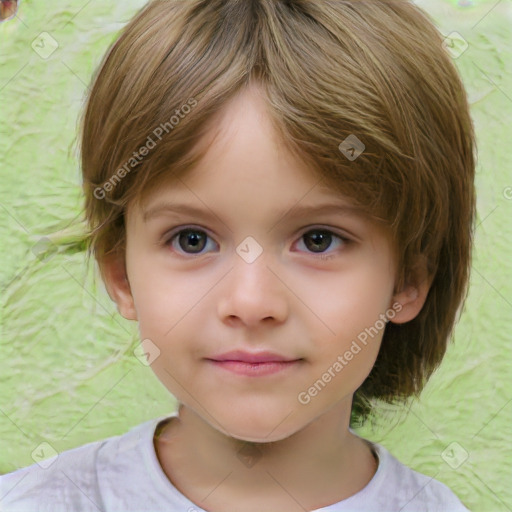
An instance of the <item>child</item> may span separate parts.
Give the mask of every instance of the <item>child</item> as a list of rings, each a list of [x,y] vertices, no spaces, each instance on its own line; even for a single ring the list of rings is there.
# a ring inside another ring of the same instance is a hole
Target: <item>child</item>
[[[109,294],[123,317],[137,322],[148,364],[180,404],[178,412],[143,423],[124,434],[75,448],[46,461],[3,476],[0,481],[1,510],[241,512],[350,511],[467,511],[448,487],[403,465],[382,446],[357,436],[350,427],[368,417],[376,400],[398,402],[417,395],[441,361],[467,289],[474,218],[474,133],[464,88],[432,21],[409,1],[305,0],[152,0],[131,21],[105,57],[93,85],[84,115],[81,151],[89,248],[96,258]]]

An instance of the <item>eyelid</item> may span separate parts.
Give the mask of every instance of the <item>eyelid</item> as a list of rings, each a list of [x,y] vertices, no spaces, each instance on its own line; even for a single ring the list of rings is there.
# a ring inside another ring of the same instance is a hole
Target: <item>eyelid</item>
[[[357,241],[359,238],[352,234],[348,231],[341,228],[322,224],[315,224],[302,228],[297,232],[302,236],[311,231],[327,231],[343,239],[350,241]]]
[[[210,238],[214,239],[216,235],[210,230],[205,228],[198,225],[190,224],[186,224],[177,226],[165,231],[160,238],[156,243],[157,245],[160,243],[164,243],[169,241],[182,231],[189,230],[204,231]]]

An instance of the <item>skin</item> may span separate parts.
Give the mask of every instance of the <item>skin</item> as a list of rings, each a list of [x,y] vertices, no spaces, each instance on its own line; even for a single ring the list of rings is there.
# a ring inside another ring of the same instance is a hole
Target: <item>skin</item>
[[[237,512],[313,510],[345,499],[364,489],[375,473],[377,464],[367,443],[348,431],[353,394],[370,372],[379,351],[383,328],[305,405],[297,397],[313,385],[350,347],[353,340],[399,302],[401,309],[392,320],[396,323],[408,322],[420,312],[429,288],[422,278],[397,293],[395,289],[396,268],[393,245],[386,229],[354,210],[298,216],[291,207],[334,202],[349,206],[349,200],[333,193],[305,164],[284,149],[265,114],[265,103],[253,85],[233,99],[217,118],[218,133],[203,161],[183,178],[165,183],[142,205],[134,203],[126,209],[127,253],[101,262],[107,289],[124,318],[138,321],[141,339],[150,339],[161,352],[150,366],[164,385],[180,402],[180,417],[167,423],[155,443],[158,459],[169,480],[198,506],[213,512],[236,508]],[[240,377],[204,359],[236,348],[249,351],[269,350],[301,361],[281,373],[262,377]],[[143,212],[164,200],[181,202],[205,209],[204,216],[166,214],[143,221]],[[250,235],[264,251],[250,264],[235,250]],[[206,241],[195,246],[175,233],[192,225]],[[319,228],[331,231],[331,238],[324,242],[315,240]]]

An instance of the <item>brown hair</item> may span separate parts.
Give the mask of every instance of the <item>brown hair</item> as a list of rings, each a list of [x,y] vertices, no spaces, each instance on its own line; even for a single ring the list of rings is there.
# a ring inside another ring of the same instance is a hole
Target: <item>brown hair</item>
[[[353,418],[364,419],[370,411],[372,398],[392,402],[418,394],[443,357],[456,319],[467,292],[475,211],[474,176],[476,143],[465,90],[455,67],[442,46],[442,39],[431,19],[410,1],[302,0],[152,0],[124,28],[119,38],[113,43],[96,72],[82,121],[81,150],[88,255],[93,252],[100,266],[104,256],[125,250],[124,212],[130,201],[141,201],[165,179],[182,177],[206,152],[197,143],[208,130],[214,117],[233,96],[255,80],[265,95],[270,117],[287,148],[310,164],[319,177],[389,226],[398,249],[398,288],[406,283],[420,255],[426,259],[433,280],[425,305],[417,318],[403,325],[387,324],[376,365],[354,396]],[[362,154],[351,162],[338,147],[352,133],[366,145]]]

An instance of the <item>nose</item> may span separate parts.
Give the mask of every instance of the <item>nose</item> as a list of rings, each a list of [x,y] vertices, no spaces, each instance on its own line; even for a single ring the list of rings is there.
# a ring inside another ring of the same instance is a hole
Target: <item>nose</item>
[[[289,290],[284,283],[285,279],[280,273],[272,268],[277,266],[268,261],[264,251],[255,261],[249,263],[235,253],[233,260],[233,268],[225,277],[221,291],[222,296],[218,303],[218,315],[221,320],[231,326],[243,326],[255,328],[264,323],[280,324],[286,320],[289,306],[288,301]]]

